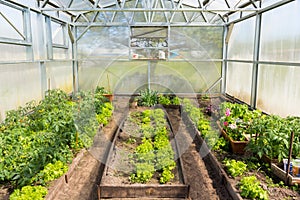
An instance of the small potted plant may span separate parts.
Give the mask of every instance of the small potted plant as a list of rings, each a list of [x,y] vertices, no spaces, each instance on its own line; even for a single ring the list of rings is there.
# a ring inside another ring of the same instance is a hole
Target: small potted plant
[[[108,74],[107,75],[107,82],[108,80],[107,84],[108,90],[103,90],[105,91],[103,95],[104,96],[110,101],[108,102],[112,102],[114,97],[114,96],[111,91],[110,86],[110,82]]]
[[[130,103],[130,107],[133,108],[137,108],[138,106],[138,97],[134,97],[132,101]]]
[[[230,141],[231,146],[234,153],[238,153],[240,154],[244,153],[245,149],[245,148],[249,142],[249,139],[247,135],[248,130],[251,123],[253,119],[258,117],[261,116],[261,111],[255,110],[256,111],[251,111],[249,110],[247,105],[245,104],[241,104],[226,102],[225,102],[221,104],[220,115],[221,116],[220,121],[218,124],[222,134],[226,139]]]

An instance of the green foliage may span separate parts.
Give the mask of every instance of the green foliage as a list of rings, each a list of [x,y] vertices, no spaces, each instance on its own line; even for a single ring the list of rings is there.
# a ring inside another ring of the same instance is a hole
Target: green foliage
[[[93,93],[89,92],[80,92],[77,96],[78,102],[74,108],[74,113],[73,111],[74,118],[74,122],[76,129],[79,134],[79,137],[85,146],[86,147],[88,147],[92,145],[93,138],[97,132],[99,125],[97,121],[95,110]]]
[[[4,122],[0,124],[0,143],[1,147],[0,152],[0,181],[10,183],[16,187],[20,187],[31,184],[37,174],[41,173],[47,164],[59,161],[63,163],[67,163],[71,161],[74,152],[78,151],[84,144],[91,143],[93,137],[97,130],[98,126],[95,115],[93,94],[89,93],[82,93],[78,95],[76,101],[72,101],[70,97],[64,92],[60,90],[51,90],[46,93],[45,98],[39,102],[29,102],[23,107],[7,112],[7,116]],[[44,182],[40,176],[37,181]]]
[[[68,171],[68,165],[60,161],[56,161],[54,164],[50,163],[46,165],[44,169],[39,172],[39,173],[33,177],[32,181],[39,183],[43,185],[47,184],[47,183],[56,179],[60,177],[65,173]]]
[[[133,182],[145,183],[149,181],[152,177],[155,171],[162,171],[160,179],[160,183],[166,183],[175,176],[171,171],[175,168],[176,164],[174,160],[174,153],[168,137],[168,131],[166,127],[166,122],[164,110],[158,109],[153,110],[147,110],[143,111],[141,115],[136,113],[132,114],[131,117],[135,116],[139,118],[142,116],[141,122],[144,122],[146,117],[147,124],[143,123],[140,125],[143,136],[142,143],[136,147],[133,157],[135,165],[135,170],[130,176],[130,181]],[[134,122],[139,124],[138,120]],[[150,124],[156,125],[151,127]]]
[[[153,91],[149,89],[145,89],[145,90],[140,91],[140,95],[138,99],[138,104],[139,106],[143,106],[150,107],[156,105],[158,103],[158,99],[157,95],[158,93],[157,91]]]
[[[170,105],[171,103],[171,101],[169,97],[170,96],[160,95],[158,97],[158,103],[164,105]]]
[[[227,171],[231,176],[235,177],[243,175],[244,173],[247,169],[247,165],[245,163],[241,161],[237,161],[233,159],[225,159],[223,162],[225,165],[227,169]]]
[[[47,194],[48,193],[47,188],[46,188],[42,186],[23,186],[21,190],[19,189],[14,190],[14,191],[10,196],[10,200],[27,200],[31,199],[38,200],[43,200],[44,198]]]
[[[168,182],[169,181],[174,178],[174,175],[171,170],[165,169],[164,169],[159,180],[160,183],[163,184]]]
[[[113,113],[113,107],[111,103],[109,102],[105,102],[99,110],[99,112],[100,113],[96,114],[96,118],[99,124],[103,124],[105,126],[107,125]]]
[[[1,173],[0,180],[3,181],[9,182],[18,187],[23,186],[30,183],[33,176],[43,169],[48,163],[55,162],[59,160],[65,163],[71,160],[72,154],[70,147],[75,129],[73,118],[73,104],[65,93],[59,90],[54,90],[52,91],[48,91],[44,99],[36,105],[31,103],[14,111],[9,111],[7,117],[2,125],[6,129],[0,132],[0,143],[1,147],[0,156],[1,161],[0,168]]]
[[[243,141],[247,138],[245,136],[249,131],[249,127],[254,119],[259,118],[261,115],[261,111],[257,110],[251,111],[246,104],[242,104],[226,102],[223,102],[220,106],[220,120],[221,124],[228,135],[231,138],[235,141]]]
[[[143,143],[136,147],[135,151],[135,155],[138,162],[143,162],[152,163],[155,158],[154,149],[151,140],[147,139],[143,139]]]
[[[288,154],[291,132],[294,131],[295,135],[293,145],[293,150],[292,155],[296,156],[300,154],[300,121],[298,117],[294,117],[282,118],[276,115],[263,115],[262,117],[254,119],[250,127],[250,131],[253,136],[257,136],[256,139],[251,140],[247,147],[250,150],[255,153],[260,157],[266,155],[271,158],[277,158],[280,162],[283,158],[287,158]]]
[[[241,191],[241,196],[246,198],[263,200],[267,200],[269,199],[267,191],[263,190],[260,185],[260,183],[255,176],[249,176],[247,177],[243,177],[240,182],[239,187]]]
[[[216,150],[223,149],[228,151],[229,147],[229,142],[227,142],[224,138],[220,137],[219,133],[212,128],[210,120],[205,116],[202,109],[201,108],[197,108],[196,106],[192,104],[191,100],[184,98],[182,101],[184,111],[188,114],[193,123],[197,126],[197,128],[208,145],[208,146],[212,147],[213,150]]]
[[[160,94],[159,96],[158,94],[158,103],[164,105],[180,105],[180,98],[174,95],[164,95]]]
[[[132,174],[131,173],[130,180],[131,182],[144,183],[145,183],[149,182],[151,178],[152,178],[155,171],[154,166],[152,163],[137,163],[136,166],[136,172]]]
[[[171,100],[171,104],[174,105],[180,105],[181,103],[180,98],[176,96]]]
[[[213,130],[207,132],[205,136],[202,136],[206,142],[208,146],[212,148],[212,150],[218,151],[220,150],[229,151],[229,147],[230,143],[224,137],[220,137],[220,135],[217,131]]]

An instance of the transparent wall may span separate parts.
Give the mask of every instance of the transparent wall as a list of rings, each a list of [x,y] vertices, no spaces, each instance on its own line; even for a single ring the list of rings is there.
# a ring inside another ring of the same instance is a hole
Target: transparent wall
[[[55,61],[57,62],[51,62],[45,63],[46,69],[47,89],[60,89],[66,92],[71,93],[73,89],[73,77],[72,62],[68,61],[63,62],[59,61]]]
[[[126,93],[131,94],[136,92],[141,88],[149,87],[160,92],[194,93],[205,92],[220,92],[221,63],[222,51],[222,39],[223,27],[171,27],[170,42],[170,61],[154,61],[128,60],[129,56],[129,29],[125,27],[95,27],[84,33],[81,28],[78,31],[78,35],[84,34],[78,42],[79,72],[79,88],[85,90],[94,88],[99,85],[111,90],[115,93]]]
[[[0,43],[0,62],[3,61],[10,61],[14,60],[17,61],[25,61],[29,59],[28,57],[29,57],[27,50],[29,49],[30,52],[30,48],[25,46],[16,45],[8,44],[4,44]]]
[[[219,83],[221,67],[221,62],[201,62],[173,61],[168,62],[159,62],[151,64],[151,78],[150,76],[151,87],[158,91],[162,92],[181,93],[209,93],[220,92],[220,87]]]
[[[25,103],[30,101],[34,99],[38,100],[42,98],[41,85],[41,71],[38,64],[30,63],[23,63],[19,64],[12,64],[6,65],[0,64],[0,121],[4,119],[6,110],[16,109],[16,107],[25,105]]]
[[[31,25],[32,39],[33,47],[32,45],[33,50],[34,60],[46,60],[46,48],[45,33],[46,35],[45,29],[46,31],[45,17],[42,15],[37,13],[31,12]]]
[[[236,60],[252,60],[253,58],[254,46],[255,24],[255,18],[253,17],[251,18],[233,25],[233,29],[228,43],[228,54],[227,58],[229,59]]]
[[[223,31],[223,27],[171,27],[169,44],[170,48],[170,60],[177,59],[197,60],[222,59],[222,45]]]
[[[16,9],[11,7],[4,4],[0,4],[0,14],[1,12],[0,18],[0,22],[1,26],[0,31],[0,37],[8,38],[13,39],[19,40],[23,40],[26,38],[23,38],[24,29],[23,22],[23,13],[21,9]]]
[[[78,28],[77,36],[82,36],[78,42],[77,46],[78,59],[96,59],[94,60],[101,59],[105,59],[112,60],[117,59],[124,58],[128,59],[129,55],[128,56],[129,50],[129,27],[91,27],[87,32],[83,32],[85,28]]]
[[[67,92],[71,92],[73,87],[72,58],[72,53],[66,27],[61,27],[60,23],[52,24],[53,28],[51,34],[54,43],[50,43],[51,39],[47,38],[47,23],[46,18],[42,13],[38,13],[20,6],[14,5],[10,2],[0,1],[0,12],[6,17],[0,16],[0,22],[1,26],[0,31],[0,122],[4,119],[6,110],[16,109],[18,106],[22,106],[26,103],[33,100],[40,100],[44,95],[45,90],[59,88]],[[27,6],[35,6],[36,3],[22,1]],[[51,53],[51,60],[46,56]]]
[[[249,63],[228,62],[227,68],[226,87],[226,92],[231,95],[249,104],[250,104],[251,94],[252,74],[252,68],[253,64]]]
[[[298,0],[285,5],[270,11],[263,14],[262,21],[260,55],[260,59],[264,61],[275,61],[296,62],[300,62],[300,25],[299,21],[300,15],[300,1]]]
[[[282,116],[293,115],[300,116],[300,86],[299,82],[300,78],[300,67],[296,66],[265,65],[260,65],[259,69],[258,92],[257,107],[265,112],[277,114]]]

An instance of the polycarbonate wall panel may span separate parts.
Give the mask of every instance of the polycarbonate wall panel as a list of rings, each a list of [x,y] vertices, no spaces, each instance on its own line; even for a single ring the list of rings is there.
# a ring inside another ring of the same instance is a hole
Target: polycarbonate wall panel
[[[27,51],[29,47],[17,45],[7,44],[1,44],[0,42],[0,62],[3,61],[13,61],[11,60],[18,61],[23,61],[28,60],[28,56]]]
[[[221,59],[222,53],[222,39],[223,27],[191,27],[187,28],[179,27],[171,27],[171,41],[169,42],[171,50],[171,59],[169,62],[161,61],[148,61],[128,60],[129,47],[129,30],[125,27],[105,27],[101,28],[95,27],[86,32],[78,42],[79,72],[79,88],[85,90],[94,88],[98,85],[103,86],[107,89],[109,88],[115,93],[134,93],[141,88],[145,88],[150,82],[150,88],[163,92],[193,93],[197,92],[220,92],[220,86],[219,81],[221,72],[221,62],[206,61],[212,59]],[[83,32],[83,29],[78,29],[79,34]],[[150,73],[148,77],[148,66],[150,66]]]
[[[70,61],[63,62],[58,61],[54,62],[51,62],[45,63],[46,69],[47,89],[60,89],[68,93],[71,93],[73,88],[73,77],[72,70],[73,72],[72,66],[72,62]]]
[[[10,0],[16,2],[17,3],[21,3],[19,4],[25,5],[29,7],[36,8],[38,8],[37,1],[27,0]]]
[[[221,62],[184,62],[180,61],[176,62],[168,62],[160,61],[162,62],[140,61],[115,61],[110,63],[105,67],[99,67],[100,63],[96,61],[86,61],[80,64],[79,70],[80,90],[87,90],[94,89],[97,85],[105,87],[105,89],[109,89],[116,94],[125,94],[123,93],[132,94],[137,92],[141,89],[148,88],[148,66],[150,66],[150,78],[149,80],[151,89],[161,92],[174,93],[197,93],[202,92],[213,93],[220,92],[220,85],[219,83],[221,67]]]
[[[265,112],[270,113],[277,114],[283,116],[291,115],[300,116],[300,82],[299,84],[300,76],[300,67],[292,66],[268,65],[260,65],[259,67],[258,92],[257,107]]]
[[[71,49],[72,48],[67,49],[63,48],[53,48],[53,58],[56,59],[71,59],[72,54]]]
[[[79,67],[79,82],[80,90],[89,90],[93,89],[97,86],[103,86],[106,90],[110,90],[114,93],[127,93],[131,94],[135,92],[138,88],[142,86],[147,85],[147,80],[148,62],[141,62],[137,61],[133,62],[123,61],[115,61],[111,62],[103,60],[104,61],[86,61],[80,62]]]
[[[0,14],[1,12],[0,18],[0,22],[1,26],[0,31],[0,37],[9,38],[11,39],[24,40],[23,36],[22,36],[24,33],[23,14],[22,10],[13,8],[4,4],[0,4]]]
[[[211,93],[220,92],[220,87],[219,82],[221,75],[221,62],[194,62],[173,61],[169,62],[155,62],[151,63],[151,78],[150,76],[151,88],[152,88],[160,92],[175,93]]]
[[[227,58],[229,59],[236,60],[252,60],[253,58],[254,46],[255,24],[255,17],[253,17],[247,20],[234,24],[232,32],[229,39],[228,46],[228,54]]]
[[[176,59],[197,60],[222,59],[222,45],[223,31],[223,27],[171,27],[169,44],[170,50],[170,60]]]
[[[26,103],[32,100],[38,100],[42,98],[41,85],[41,72],[38,64],[30,63],[22,63],[18,64],[0,65],[0,121],[4,119],[6,111],[17,108],[18,106],[22,106]]]
[[[91,27],[85,34],[84,32],[82,36],[78,42],[78,46],[77,50],[78,54],[78,59],[108,59],[113,60],[118,59],[121,57],[125,57],[127,60],[129,56],[129,27]],[[80,28],[78,32],[80,36],[83,30]]]
[[[264,61],[273,61],[296,62],[300,62],[300,25],[299,21],[300,15],[300,0],[295,1],[265,13],[263,13],[262,20],[261,38],[260,55],[260,59]]]
[[[226,87],[226,92],[231,95],[245,102],[246,103],[250,104],[251,94],[252,74],[252,68],[253,64],[246,63],[228,62],[227,68]]]
[[[32,35],[33,51],[34,59],[37,60],[46,60],[47,57],[46,56],[45,33],[46,28],[45,21],[45,17],[42,15],[37,13],[31,12],[31,21]]]

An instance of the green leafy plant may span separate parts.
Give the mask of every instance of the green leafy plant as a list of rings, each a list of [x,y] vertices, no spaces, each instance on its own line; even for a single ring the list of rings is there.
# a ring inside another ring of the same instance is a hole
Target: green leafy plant
[[[158,95],[158,103],[164,105],[170,105],[171,104],[171,100],[170,100],[169,96],[162,95]]]
[[[255,176],[249,176],[247,177],[243,177],[240,182],[239,187],[241,191],[241,196],[247,198],[254,199],[267,200],[269,199],[267,191],[263,190],[260,185],[260,183]]]
[[[300,147],[300,121],[298,117],[293,117],[283,118],[276,115],[263,115],[262,117],[254,119],[249,129],[251,133],[254,138],[250,142],[247,148],[251,151],[255,153],[260,157],[265,155],[272,159],[278,159],[280,162],[283,158],[287,158],[290,140],[290,135],[293,130],[295,134],[293,144],[293,150],[292,155],[297,156],[300,152],[299,145]]]
[[[244,173],[247,169],[247,164],[245,164],[245,163],[241,161],[237,161],[233,159],[226,159],[222,162],[225,164],[227,171],[231,176],[235,177],[243,175]]]
[[[174,176],[174,175],[171,170],[165,169],[164,169],[160,177],[159,183],[160,182],[162,184],[166,183],[175,177]]]
[[[39,172],[35,177],[33,177],[32,181],[39,183],[43,185],[47,184],[47,183],[56,179],[60,177],[65,173],[68,171],[68,165],[60,161],[56,161],[56,162],[52,164],[52,163],[47,164],[44,169]]]
[[[130,180],[131,182],[146,183],[152,178],[155,171],[154,165],[151,163],[137,163],[136,166],[136,171],[130,175]]]
[[[247,140],[245,135],[250,131],[248,130],[253,120],[261,116],[261,111],[257,110],[251,111],[246,104],[242,104],[226,102],[223,102],[220,106],[220,119],[221,125],[222,127],[230,138],[235,141],[243,141]]]
[[[21,188],[23,189],[18,189],[14,190],[14,191],[10,196],[10,200],[27,200],[31,199],[38,200],[43,200],[44,198],[47,194],[48,193],[47,188],[46,188],[42,186],[25,186]]]
[[[153,91],[149,89],[145,89],[140,91],[140,95],[138,101],[138,105],[141,106],[145,106],[150,107],[156,105],[158,102],[158,94],[157,96],[158,92],[157,91]]]
[[[171,104],[174,105],[180,105],[181,103],[181,101],[179,97],[175,96],[171,101]]]
[[[98,113],[96,114],[96,118],[99,124],[103,124],[104,126],[107,125],[113,113],[113,107],[111,103],[109,102],[104,102],[106,103],[102,104],[101,108],[100,108]]]
[[[131,114],[131,117],[136,117],[140,120],[132,120],[140,125],[141,131],[139,132],[143,133],[142,140],[141,144],[137,146],[134,153],[132,157],[134,161],[135,170],[133,172],[130,176],[130,181],[133,182],[145,183],[149,181],[152,177],[154,172],[158,171],[162,172],[159,179],[160,183],[165,183],[172,179],[174,175],[172,171],[175,168],[176,164],[174,160],[174,152],[168,138],[168,131],[166,127],[166,123],[165,114],[162,109],[156,109],[152,110],[144,110],[141,114],[135,113]],[[153,126],[149,125],[152,124]]]
[[[96,119],[94,107],[94,97],[92,93],[82,93],[77,95],[74,100],[64,92],[60,90],[51,90],[46,92],[45,98],[39,102],[29,102],[23,107],[8,112],[5,121],[0,124],[0,143],[1,147],[0,154],[0,181],[9,183],[18,188],[30,184],[38,184],[39,181],[42,182],[40,178],[33,178],[39,173],[50,163],[55,163],[60,160],[63,163],[69,163],[75,153],[79,151],[86,143],[85,138],[91,142],[94,134],[96,133],[98,126]]]

